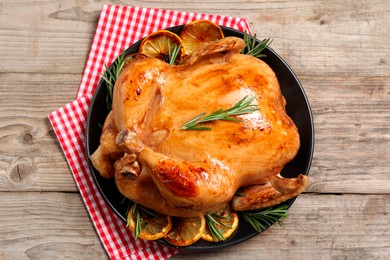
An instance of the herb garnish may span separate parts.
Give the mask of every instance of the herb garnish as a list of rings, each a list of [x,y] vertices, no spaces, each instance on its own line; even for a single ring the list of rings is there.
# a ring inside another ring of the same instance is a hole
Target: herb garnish
[[[246,96],[239,101],[232,107],[228,109],[220,109],[206,116],[206,112],[201,114],[187,122],[182,128],[184,130],[211,130],[212,128],[203,125],[204,123],[212,121],[220,120],[236,122],[241,122],[242,120],[238,118],[231,116],[246,114],[259,110],[258,106],[250,103],[256,98],[256,96],[249,98]]]
[[[176,63],[177,55],[179,54],[181,47],[181,43],[180,45],[174,44],[174,46],[171,50],[170,42],[168,40],[168,63],[171,65],[175,65]]]
[[[220,232],[218,227],[223,226],[224,226],[227,228],[231,228],[231,226],[227,226],[227,225],[217,220],[217,218],[225,218],[215,213],[211,213],[206,215],[205,216],[206,220],[206,224],[210,232],[210,234],[215,242],[221,241],[225,241],[226,239]]]
[[[106,103],[108,110],[111,111],[112,107],[113,90],[114,88],[115,83],[120,73],[124,66],[130,59],[130,57],[125,57],[125,51],[123,51],[118,57],[116,61],[112,64],[112,68],[110,69],[106,64],[105,67],[105,71],[102,75],[103,80],[105,81],[107,90]]]
[[[255,229],[259,233],[263,231],[274,223],[276,222],[281,225],[282,221],[280,218],[287,218],[288,216],[286,213],[288,209],[288,205],[282,205],[275,208],[271,207],[264,209],[260,211],[250,212],[251,211],[243,212],[239,212],[239,215]]]
[[[141,228],[142,220],[141,220],[138,208],[138,205],[135,203],[132,209],[132,211],[128,213],[131,216],[128,216],[127,221],[127,226],[129,226],[129,222],[132,217],[135,216],[135,224],[134,235],[135,239],[137,239],[141,231]]]
[[[148,227],[148,223],[143,221],[141,217],[141,213],[145,216],[151,217],[154,218],[159,218],[155,213],[148,209],[139,205],[135,202],[133,208],[132,206],[132,211],[128,213],[129,215],[127,219],[127,226],[129,226],[129,222],[133,217],[134,215],[135,223],[134,236],[136,240],[139,236],[142,228],[147,229],[153,234],[153,230]]]
[[[262,55],[262,51],[268,47],[272,42],[273,40],[270,38],[266,38],[261,41],[257,44],[256,38],[256,34],[252,37],[251,38],[245,30],[243,38],[245,43],[245,46],[241,53],[244,54],[256,57],[259,58],[267,56],[263,54]]]

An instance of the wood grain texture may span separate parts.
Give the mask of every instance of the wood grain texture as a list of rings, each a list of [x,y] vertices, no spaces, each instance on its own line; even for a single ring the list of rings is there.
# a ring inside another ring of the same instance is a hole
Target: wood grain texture
[[[67,103],[75,97],[75,88],[80,80],[80,76],[73,74],[46,74],[2,73],[0,84],[0,101],[1,105],[0,110],[0,191],[11,190],[62,191],[78,191],[70,174],[68,166],[53,130],[47,117],[50,112]]]
[[[299,259],[303,256],[307,259],[385,259],[390,253],[390,231],[388,227],[390,223],[390,212],[389,195],[309,195],[301,195],[288,213],[289,217],[285,219],[282,226],[275,225],[263,233],[241,244],[222,250],[199,254],[180,253],[175,259],[252,259],[256,256],[268,256],[264,258],[287,259]],[[78,195],[70,193],[47,193],[31,192],[27,194],[12,192],[8,193],[0,192],[2,200],[0,207],[0,256],[6,259],[19,259],[27,257],[31,259],[47,259],[59,256],[70,259],[103,259],[107,257],[102,250],[101,246]]]
[[[95,232],[92,224],[80,197],[77,193],[63,193],[55,192],[51,193],[29,192],[0,192],[0,197],[2,201],[0,205],[0,259],[53,259],[57,258],[62,259],[102,259],[107,258],[100,241]]]
[[[303,0],[285,1],[227,0],[223,1],[167,0],[113,1],[74,0],[68,1],[48,0],[44,1],[1,0],[0,8],[0,259],[102,259],[107,258],[83,205],[63,154],[47,118],[48,113],[74,100],[103,3],[120,4],[217,14],[248,18],[252,31],[260,37],[272,37],[274,41],[271,46],[292,68],[302,83],[311,105],[315,126],[315,152],[310,174],[310,185],[306,193],[299,198],[289,212],[290,216],[281,227],[275,226],[245,243],[220,251],[200,255],[182,254],[175,258],[232,259],[274,258],[279,259],[315,259],[387,259],[390,254],[390,225],[389,221],[390,169],[390,2],[386,0],[307,1]]]

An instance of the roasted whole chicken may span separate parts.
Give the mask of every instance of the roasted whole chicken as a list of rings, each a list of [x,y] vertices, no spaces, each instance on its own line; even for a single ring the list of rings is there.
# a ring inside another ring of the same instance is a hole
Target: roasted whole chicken
[[[141,205],[171,216],[186,217],[203,215],[229,205],[236,211],[259,209],[275,205],[294,197],[304,191],[308,184],[307,176],[300,174],[295,178],[285,178],[280,175],[282,168],[295,157],[300,146],[299,134],[296,126],[286,113],[285,108],[286,103],[273,70],[263,60],[239,53],[244,46],[243,40],[235,37],[227,37],[196,50],[179,65],[170,65],[161,60],[138,54],[133,56],[121,73],[115,84],[112,109],[105,121],[98,149],[91,156],[92,165],[106,178],[114,177],[118,189],[124,196]],[[203,113],[210,114],[217,110],[230,108],[246,97],[254,97],[253,102],[259,109],[250,113],[234,116],[239,120],[233,121],[216,120],[205,123],[211,130],[204,131],[194,130],[183,130],[183,124]]]

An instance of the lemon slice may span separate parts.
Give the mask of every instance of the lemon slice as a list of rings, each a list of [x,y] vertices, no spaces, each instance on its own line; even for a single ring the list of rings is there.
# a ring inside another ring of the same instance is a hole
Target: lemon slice
[[[159,30],[147,36],[142,42],[139,49],[139,52],[148,56],[160,59],[170,64],[170,53],[173,53],[175,48],[179,48],[178,53],[174,62],[176,65],[180,60],[185,52],[182,42],[179,36],[169,31],[165,30]]]
[[[205,230],[206,225],[206,221],[203,215],[198,217],[184,218],[175,218],[174,223],[169,233],[165,236],[165,240],[171,244],[178,246],[187,246],[194,243],[200,239]]]
[[[211,242],[218,242],[226,239],[231,236],[238,226],[239,221],[238,214],[230,209],[226,208],[216,212],[208,214],[206,217],[208,222],[205,231],[202,236],[202,239]],[[213,225],[213,228],[217,230],[217,232],[223,237],[216,236],[211,234],[214,233],[211,229],[210,225]]]
[[[221,28],[216,24],[210,21],[206,20],[196,20],[189,23],[184,26],[180,34],[180,37],[186,50],[187,54],[191,53],[196,49],[204,45],[217,40],[224,38],[224,35]]]
[[[129,210],[127,220],[128,226],[130,230],[140,238],[147,240],[156,240],[164,237],[168,233],[172,226],[171,217],[163,214],[152,212],[143,208],[136,204]]]

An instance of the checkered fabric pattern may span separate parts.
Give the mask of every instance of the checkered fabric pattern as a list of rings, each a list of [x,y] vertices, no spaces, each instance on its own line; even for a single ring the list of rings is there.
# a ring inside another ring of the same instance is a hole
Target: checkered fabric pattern
[[[90,173],[85,152],[85,128],[88,111],[92,97],[100,79],[105,63],[108,67],[121,52],[140,39],[157,30],[187,23],[194,20],[206,19],[221,25],[237,29],[237,30],[250,32],[247,19],[229,17],[225,16],[183,12],[139,7],[126,6],[104,5],[102,9],[97,27],[78,92],[74,101],[49,114],[49,119],[60,143],[84,202],[103,245],[111,259],[165,259],[176,254],[179,250],[151,241],[145,241],[141,239],[135,240],[132,234],[121,219],[113,213],[99,192]]]

